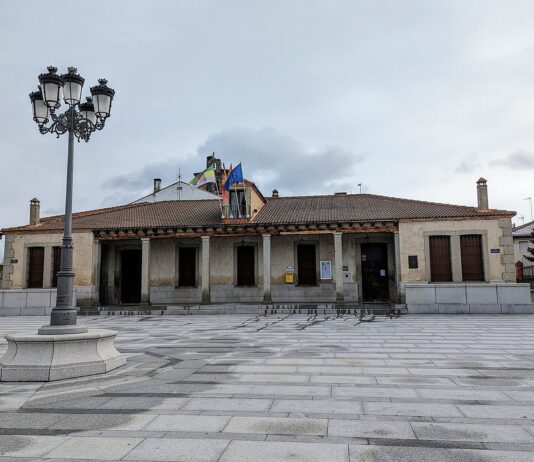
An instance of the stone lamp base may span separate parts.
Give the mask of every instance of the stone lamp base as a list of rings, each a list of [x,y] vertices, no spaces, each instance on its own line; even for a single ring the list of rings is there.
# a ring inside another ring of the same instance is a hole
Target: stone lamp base
[[[0,362],[0,381],[5,382],[11,381],[15,382],[52,381],[104,373],[126,364],[126,358],[115,349],[114,342],[117,332],[112,330],[100,329],[91,329],[84,333],[77,333],[57,335],[40,335],[31,333],[10,335],[5,336],[8,343],[8,350]]]

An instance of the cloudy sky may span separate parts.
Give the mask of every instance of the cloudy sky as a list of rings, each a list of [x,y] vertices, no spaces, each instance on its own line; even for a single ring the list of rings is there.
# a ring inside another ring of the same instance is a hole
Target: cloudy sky
[[[39,197],[43,215],[63,212],[67,140],[39,134],[32,119],[28,93],[36,88],[37,76],[53,63],[63,71],[73,64],[86,79],[86,92],[102,75],[116,91],[112,116],[103,131],[94,134],[90,142],[76,145],[74,210],[84,210],[128,202],[151,191],[153,177],[161,177],[164,185],[177,180],[179,169],[186,181],[205,164],[205,156],[213,151],[228,164],[242,161],[245,176],[255,181],[267,196],[275,186],[282,195],[357,191],[360,182],[364,192],[460,204],[475,204],[475,182],[481,175],[488,179],[491,207],[515,210],[528,221],[531,213],[526,198],[534,194],[534,1],[291,0],[250,0],[80,1],[51,6],[50,2],[0,0],[0,228],[27,223],[29,199]]]

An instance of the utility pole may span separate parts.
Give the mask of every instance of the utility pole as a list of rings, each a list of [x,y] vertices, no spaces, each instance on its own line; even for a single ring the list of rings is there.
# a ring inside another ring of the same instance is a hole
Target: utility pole
[[[523,200],[528,200],[530,203],[530,218],[532,222],[534,220],[533,213],[532,197],[528,197]]]

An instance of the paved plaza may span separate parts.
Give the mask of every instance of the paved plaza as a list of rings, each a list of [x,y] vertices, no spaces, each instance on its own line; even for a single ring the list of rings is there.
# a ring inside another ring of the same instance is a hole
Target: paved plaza
[[[295,315],[251,316],[226,315],[222,316],[121,316],[80,318],[91,327],[118,329],[117,348],[128,357],[127,365],[104,376],[45,383],[0,383],[0,460],[71,460],[236,461],[259,462],[288,461],[415,462],[534,461],[534,316],[416,316],[363,318]],[[43,317],[0,318],[0,334],[35,329],[48,321]],[[5,340],[0,341],[0,356],[6,351]]]

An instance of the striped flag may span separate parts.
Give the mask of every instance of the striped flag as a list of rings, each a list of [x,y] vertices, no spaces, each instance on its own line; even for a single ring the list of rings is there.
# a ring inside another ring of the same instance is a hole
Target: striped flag
[[[191,180],[189,183],[192,186],[196,189],[208,183],[216,183],[215,169],[215,165],[211,165],[201,173]]]

